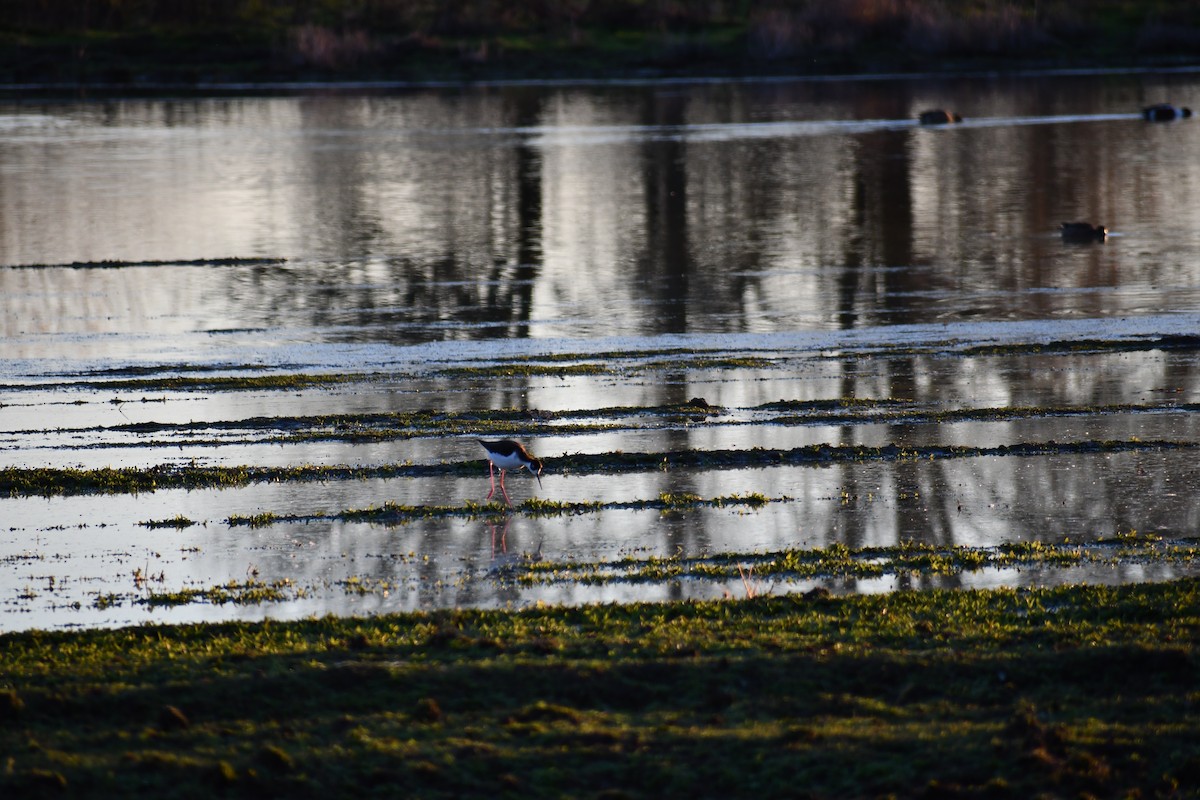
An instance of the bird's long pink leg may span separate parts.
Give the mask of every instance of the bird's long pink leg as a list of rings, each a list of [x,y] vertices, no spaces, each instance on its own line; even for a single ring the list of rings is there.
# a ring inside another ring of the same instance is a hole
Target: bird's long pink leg
[[[495,481],[494,474],[495,466],[489,460],[489,476],[491,485],[491,489],[485,499],[490,500],[494,494],[495,486]],[[503,471],[502,474],[502,479],[503,477]]]
[[[512,500],[509,500],[509,494],[508,489],[504,489],[504,471],[503,468],[500,472],[500,492],[504,492],[504,501],[509,504],[510,510],[512,506]]]

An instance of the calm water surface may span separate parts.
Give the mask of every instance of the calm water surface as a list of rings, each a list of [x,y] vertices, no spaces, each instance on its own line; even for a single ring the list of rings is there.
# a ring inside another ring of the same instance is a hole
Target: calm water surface
[[[612,432],[539,436],[532,444],[550,463],[539,498],[620,501],[685,491],[708,497],[752,491],[787,500],[756,511],[717,509],[672,516],[630,510],[552,519],[434,520],[399,527],[324,521],[250,528],[225,525],[230,514],[324,514],[391,501],[419,504],[483,499],[487,477],[421,478],[100,497],[0,499],[0,629],[377,611],[430,607],[721,595],[741,584],[519,588],[496,577],[504,561],[533,553],[559,560],[926,542],[986,546],[1017,541],[1086,541],[1133,529],[1194,538],[1200,518],[1194,450],[582,476],[552,474],[555,455],[841,444],[939,446],[1144,439],[1200,443],[1200,377],[1196,348],[969,353],[976,347],[1194,336],[1200,323],[1200,122],[1143,123],[1140,107],[1165,100],[1200,108],[1200,74],[1188,73],[926,80],[792,81],[499,86],[213,97],[0,100],[0,467],[440,462],[480,459],[473,438],[453,436],[279,443],[271,433],[181,426],[307,415],[519,408],[558,412],[675,403],[700,395],[727,411],[701,424],[628,426]],[[816,425],[763,423],[763,403],[844,398],[903,398],[933,412],[965,408],[1154,406],[1144,410],[989,421]],[[526,356],[676,353],[680,350],[766,358],[770,366],[735,369],[631,368],[618,374],[456,379],[436,370]],[[396,374],[370,383],[282,392],[124,391],[104,385],[105,376],[169,377],[200,368],[222,374],[281,371]],[[129,599],[148,587],[165,590],[256,578],[293,581],[306,595],[286,604],[146,608]],[[947,585],[1165,579],[1190,567],[1148,564],[1098,571],[983,572],[941,581]],[[1109,226],[1106,244],[1064,245],[1057,226],[1077,218]],[[952,107],[967,119],[961,126],[918,127],[915,114],[928,107]],[[907,584],[826,582],[833,590],[887,591]],[[139,524],[183,515],[200,524],[178,531]],[[388,584],[387,591],[347,592],[349,578]],[[537,484],[512,475],[514,500],[530,496]]]

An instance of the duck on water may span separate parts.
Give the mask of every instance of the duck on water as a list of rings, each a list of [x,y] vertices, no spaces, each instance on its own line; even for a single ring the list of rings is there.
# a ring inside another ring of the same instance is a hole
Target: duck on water
[[[1060,230],[1063,241],[1072,243],[1105,242],[1108,232],[1104,225],[1093,225],[1087,222],[1065,222],[1061,224]]]
[[[1142,111],[1143,120],[1159,122],[1190,118],[1193,114],[1189,107],[1177,107],[1168,103],[1160,103],[1146,107]]]
[[[929,109],[921,112],[917,117],[921,125],[940,125],[958,123],[962,122],[963,118],[957,113],[943,109]]]

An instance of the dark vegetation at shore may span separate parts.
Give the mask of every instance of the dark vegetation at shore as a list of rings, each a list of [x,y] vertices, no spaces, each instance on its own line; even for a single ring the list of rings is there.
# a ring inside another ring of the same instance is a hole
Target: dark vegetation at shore
[[[1041,67],[1174,63],[1200,54],[1200,4],[1157,0],[1135,3],[1120,0],[793,0],[685,2],[662,0],[542,0],[538,2],[395,0],[106,0],[6,0],[0,19],[0,82],[119,83],[314,80],[450,80],[657,75],[905,71],[1026,65]]]
[[[1200,582],[1184,580],[1166,584],[1024,590],[907,592],[838,598],[823,592],[780,598],[506,611],[450,611],[377,617],[0,635],[0,794],[6,797],[340,797],[378,795],[437,797],[887,797],[891,798],[1192,797],[1200,772],[1200,697],[1196,682],[1200,619]]]
[[[968,446],[919,446],[807,445],[788,449],[756,448],[745,450],[685,450],[645,453],[613,452],[562,456],[553,461],[555,470],[577,474],[658,471],[670,469],[735,469],[792,465],[823,465],[877,461],[927,461],[945,459],[1190,450],[1200,446],[1193,442],[1143,439],[1067,442],[1044,441],[986,447]],[[328,465],[266,466],[187,466],[164,464],[148,467],[96,468],[0,468],[0,497],[135,493],[172,489],[228,488],[259,483],[405,478],[477,474],[484,461],[472,459],[438,464],[405,463],[371,466]],[[475,507],[415,506],[404,512],[416,516],[438,516],[454,513],[475,514]],[[605,507],[587,502],[575,510]],[[400,514],[400,508],[381,511],[384,516]]]

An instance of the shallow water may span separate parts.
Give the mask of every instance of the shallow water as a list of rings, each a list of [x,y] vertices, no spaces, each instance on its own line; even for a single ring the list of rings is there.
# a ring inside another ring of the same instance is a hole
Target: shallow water
[[[0,100],[0,336],[0,467],[478,464],[469,474],[0,500],[0,630],[482,605],[701,597],[745,593],[743,581],[520,585],[501,568],[530,557],[579,562],[918,542],[986,548],[1019,541],[1088,542],[1135,530],[1179,541],[1196,537],[1195,467],[1200,315],[1200,123],[1147,124],[1136,113],[1152,101],[1197,106],[1200,75],[1176,73],[915,80],[712,82],[502,86],[159,98]],[[527,475],[509,476],[513,498],[622,503],[689,491],[703,498],[759,493],[772,500],[765,507],[436,518],[401,525],[337,519],[343,509],[482,501],[488,480],[475,438],[510,435],[485,419],[459,428],[390,428],[380,415],[429,409],[466,415],[509,407],[537,412],[515,433],[548,461],[542,489]],[[574,474],[554,467],[572,454],[707,452],[831,445],[994,448],[1044,442],[1089,444],[1087,451],[725,469],[714,466]],[[1166,579],[1195,569],[1180,561],[1055,569],[1049,566],[918,578],[778,580],[762,590],[888,591],[912,585],[982,585]],[[294,596],[279,602],[146,605],[153,594],[248,580],[284,582]],[[292,374],[355,374],[333,385],[266,390],[169,386],[165,379]],[[768,404],[847,398],[900,402],[906,417],[788,416]],[[1104,244],[1065,245],[1056,228],[1076,218],[1108,225]],[[614,412],[680,404],[696,396],[722,408],[710,416]],[[965,115],[963,125],[918,127],[916,112],[944,105]],[[227,520],[262,513],[327,516],[251,529]],[[1110,442],[1165,442],[1182,449],[1111,450]],[[540,367],[529,374],[495,371],[507,363]],[[313,419],[356,414],[342,429]],[[371,438],[346,434],[349,425],[375,426]],[[190,528],[146,527],[182,516]]]

